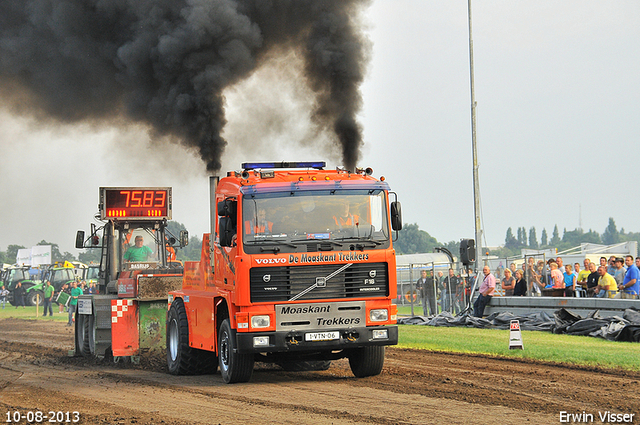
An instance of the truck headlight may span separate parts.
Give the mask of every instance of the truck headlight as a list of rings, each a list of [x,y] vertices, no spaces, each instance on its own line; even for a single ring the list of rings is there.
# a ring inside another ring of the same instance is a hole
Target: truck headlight
[[[257,337],[254,337],[253,340],[253,346],[256,347],[261,347],[268,346],[269,344],[269,337],[267,336],[261,336]]]
[[[388,310],[386,309],[377,309],[375,310],[371,310],[370,313],[370,320],[373,322],[379,322],[388,321]]]
[[[251,319],[251,327],[254,328],[268,328],[270,325],[270,316],[268,315],[258,315],[256,316],[252,316]]]
[[[388,333],[387,329],[380,329],[376,330],[373,330],[372,337],[373,335],[373,339],[388,339]]]

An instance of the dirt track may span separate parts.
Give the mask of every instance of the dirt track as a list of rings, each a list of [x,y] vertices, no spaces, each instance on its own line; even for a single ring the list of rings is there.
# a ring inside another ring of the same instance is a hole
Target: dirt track
[[[520,424],[526,422],[537,424],[559,424],[561,411],[593,414],[595,423],[601,423],[597,412],[634,413],[632,424],[640,424],[640,373],[577,368],[488,358],[388,348],[382,375],[359,380],[352,376],[346,361],[334,362],[329,370],[323,372],[289,373],[267,365],[257,364],[251,383],[230,385],[223,384],[219,375],[178,377],[166,374],[161,363],[144,361],[139,365],[114,365],[68,357],[67,352],[74,346],[71,330],[62,322],[26,321],[15,319],[0,320],[0,422],[6,422],[7,412],[48,411],[78,411],[82,423],[159,424],[232,424],[236,423],[323,424]]]

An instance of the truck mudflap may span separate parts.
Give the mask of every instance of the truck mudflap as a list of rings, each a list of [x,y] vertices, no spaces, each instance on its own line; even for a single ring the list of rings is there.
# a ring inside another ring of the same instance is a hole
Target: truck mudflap
[[[396,345],[398,341],[398,328],[395,324],[375,327],[360,327],[314,330],[301,330],[241,333],[234,332],[237,343],[237,352],[241,354],[257,353],[297,352],[312,351],[327,351],[340,350],[370,346]]]

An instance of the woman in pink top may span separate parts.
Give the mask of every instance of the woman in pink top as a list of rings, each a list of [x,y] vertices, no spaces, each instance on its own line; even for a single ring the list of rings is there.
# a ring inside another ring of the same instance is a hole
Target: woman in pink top
[[[564,281],[564,277],[562,273],[558,269],[558,264],[554,262],[550,263],[550,269],[551,269],[550,273],[553,285],[553,288],[559,288],[563,289],[565,288]]]

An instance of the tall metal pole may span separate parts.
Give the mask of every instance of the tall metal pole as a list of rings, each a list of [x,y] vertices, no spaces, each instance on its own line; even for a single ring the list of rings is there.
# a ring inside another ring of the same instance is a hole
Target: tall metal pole
[[[477,147],[476,140],[476,106],[474,82],[474,67],[473,52],[472,27],[471,0],[468,0],[469,37],[470,76],[471,106],[472,139],[473,161],[474,204],[475,222],[476,267],[477,274],[479,277],[479,271],[482,267],[481,261],[482,257],[482,244],[481,239],[482,235],[480,215],[480,209],[478,169]]]

